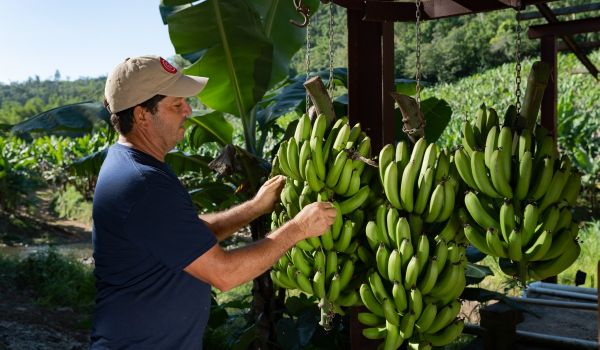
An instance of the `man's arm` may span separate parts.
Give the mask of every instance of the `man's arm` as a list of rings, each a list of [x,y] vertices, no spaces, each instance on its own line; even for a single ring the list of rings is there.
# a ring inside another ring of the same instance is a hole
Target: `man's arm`
[[[276,202],[279,200],[279,196],[285,183],[285,177],[281,176],[275,176],[264,183],[254,198],[239,205],[224,211],[216,213],[202,214],[200,217],[215,235],[219,241],[222,241],[241,228],[247,225],[252,221],[260,216],[268,213],[272,211]]]
[[[321,235],[333,222],[337,213],[336,209],[329,202],[317,202],[307,206],[292,220],[273,232],[266,238],[252,244],[239,248],[227,251],[222,249],[218,244],[199,257],[184,269],[193,276],[210,284],[223,291],[229,290],[253,279],[265,272],[289,249],[300,240],[310,237]]]

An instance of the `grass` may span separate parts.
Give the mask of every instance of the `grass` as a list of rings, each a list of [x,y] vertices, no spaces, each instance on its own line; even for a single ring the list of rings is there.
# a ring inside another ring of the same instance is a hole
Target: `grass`
[[[564,284],[574,285],[576,272],[579,270],[586,273],[587,277],[583,286],[587,287],[598,288],[598,276],[597,265],[600,260],[600,220],[588,222],[580,229],[578,237],[581,247],[581,251],[580,255],[573,265],[558,276],[559,283]]]

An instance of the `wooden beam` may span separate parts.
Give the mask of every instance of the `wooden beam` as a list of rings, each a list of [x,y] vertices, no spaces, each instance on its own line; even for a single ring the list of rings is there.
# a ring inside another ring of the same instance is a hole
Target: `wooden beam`
[[[595,66],[582,51],[570,35],[564,35],[560,37],[564,42],[588,70],[597,80],[598,78],[598,71]],[[552,10],[548,6],[547,4],[537,4],[536,6],[539,11],[545,18],[549,23],[561,23],[556,17]]]
[[[578,43],[578,45],[580,49],[594,49],[600,47],[600,40],[596,40],[594,41],[586,42],[582,43]],[[561,40],[558,44],[558,51],[570,51],[571,49]]]
[[[600,31],[600,17],[594,17],[564,22],[552,23],[540,25],[530,26],[528,32],[528,39],[537,39],[546,36],[559,36],[570,35]]]
[[[591,11],[600,10],[600,3],[594,3],[592,4],[587,4],[560,8],[556,8],[552,9],[553,15],[559,16],[579,13]],[[536,11],[531,11],[533,12],[522,13],[517,17],[521,20],[527,20],[541,18],[544,16],[540,12]]]

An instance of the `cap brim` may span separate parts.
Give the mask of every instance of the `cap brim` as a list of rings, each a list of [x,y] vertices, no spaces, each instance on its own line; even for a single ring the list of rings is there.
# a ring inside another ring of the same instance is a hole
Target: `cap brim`
[[[195,76],[181,75],[174,83],[163,89],[157,93],[165,96],[184,97],[189,97],[194,96],[200,93],[207,84],[208,78],[204,77]]]

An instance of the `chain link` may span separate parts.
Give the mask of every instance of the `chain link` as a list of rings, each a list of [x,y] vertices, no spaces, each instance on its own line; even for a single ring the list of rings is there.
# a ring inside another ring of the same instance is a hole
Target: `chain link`
[[[420,109],[420,93],[421,87],[420,83],[421,77],[421,51],[420,53],[421,47],[420,24],[421,17],[421,13],[420,9],[421,5],[421,0],[415,0],[416,8],[416,72],[415,76],[416,84],[416,101]]]
[[[516,62],[515,75],[515,91],[516,101],[515,105],[517,113],[517,115],[520,115],[521,107],[521,52],[521,36],[522,28],[520,24],[521,7],[521,3],[519,2],[517,10],[516,21],[516,49],[515,58]]]
[[[333,71],[333,35],[334,37],[333,30],[333,6],[332,2],[329,2],[329,82],[328,91],[331,99],[333,99],[334,84]]]
[[[306,27],[306,52],[305,56],[306,70],[306,77],[305,81],[308,81],[310,76],[310,48],[311,50],[310,43],[310,22],[309,22]],[[306,113],[308,113],[310,105],[310,98],[308,92],[306,94]]]

